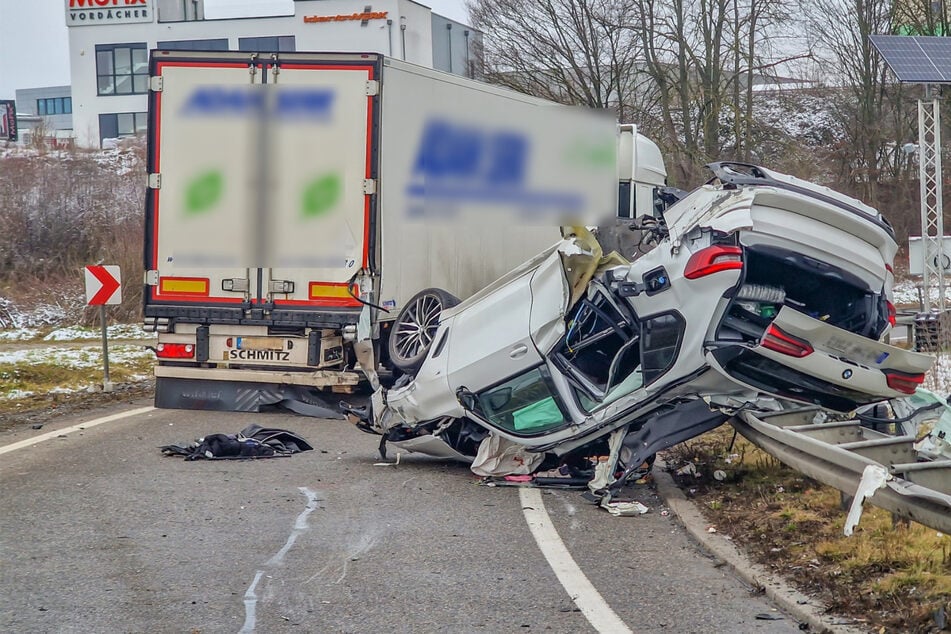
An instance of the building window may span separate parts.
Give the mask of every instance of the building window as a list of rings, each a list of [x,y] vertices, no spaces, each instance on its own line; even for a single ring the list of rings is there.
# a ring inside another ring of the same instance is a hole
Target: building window
[[[222,38],[218,39],[188,40],[164,41],[157,42],[157,49],[174,50],[214,51],[227,51],[229,46],[229,42],[227,38]]]
[[[136,135],[145,133],[147,128],[147,113],[143,112],[135,113],[112,113],[99,115],[100,142],[104,139]]]
[[[68,114],[72,114],[72,108],[71,97],[59,97],[55,98],[37,99],[37,114],[42,116]]]
[[[145,43],[129,44],[96,45],[97,86],[97,95],[145,94],[148,89],[148,55]]]
[[[171,22],[194,21],[203,19],[203,8],[201,3],[195,0],[158,0],[157,4],[158,16],[158,22]]]
[[[253,37],[239,38],[239,50],[251,52],[294,52],[296,49],[296,43],[295,36],[272,36],[270,37]]]

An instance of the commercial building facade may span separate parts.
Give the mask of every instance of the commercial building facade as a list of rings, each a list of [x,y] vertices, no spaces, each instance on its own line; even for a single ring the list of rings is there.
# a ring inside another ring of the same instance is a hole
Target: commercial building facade
[[[200,50],[235,50],[253,52],[332,51],[380,53],[460,75],[478,76],[481,34],[473,28],[433,13],[430,8],[410,0],[221,0],[64,0],[70,41],[72,126],[78,145],[100,147],[103,140],[143,132],[146,124],[149,49],[161,48]]]
[[[71,87],[69,85],[16,90],[16,108],[20,142],[31,143],[35,135],[39,134],[52,141],[65,141],[73,136],[72,103]]]

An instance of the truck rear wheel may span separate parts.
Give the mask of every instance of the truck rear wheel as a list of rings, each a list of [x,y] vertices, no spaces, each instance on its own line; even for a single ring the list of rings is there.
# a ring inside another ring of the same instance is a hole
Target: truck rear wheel
[[[390,361],[395,368],[407,373],[416,373],[429,351],[438,328],[441,312],[460,303],[460,299],[441,289],[431,288],[419,292],[406,303],[397,316],[387,342]]]

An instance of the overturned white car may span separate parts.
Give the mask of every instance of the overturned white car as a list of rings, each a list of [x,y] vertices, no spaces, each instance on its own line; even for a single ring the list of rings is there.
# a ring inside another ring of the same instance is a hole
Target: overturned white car
[[[639,226],[655,248],[632,263],[615,254],[605,256],[595,238],[581,227],[573,230],[564,240],[458,305],[452,297],[436,288],[422,291],[404,307],[391,333],[390,350],[409,372],[388,389],[378,388],[367,410],[349,409],[361,428],[405,449],[470,460],[479,474],[533,473],[557,467],[606,501],[657,451],[711,429],[741,410],[798,401],[845,413],[867,403],[914,393],[934,359],[879,342],[894,320],[891,264],[897,248],[892,229],[875,209],[825,188],[748,164],[711,163],[715,177],[653,218],[642,218]]]

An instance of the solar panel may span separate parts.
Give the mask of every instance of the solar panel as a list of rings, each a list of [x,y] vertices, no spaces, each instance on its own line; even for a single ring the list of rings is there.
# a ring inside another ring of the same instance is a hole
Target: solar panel
[[[870,35],[870,40],[900,81],[908,83],[951,83],[951,37],[929,36],[910,36]]]

